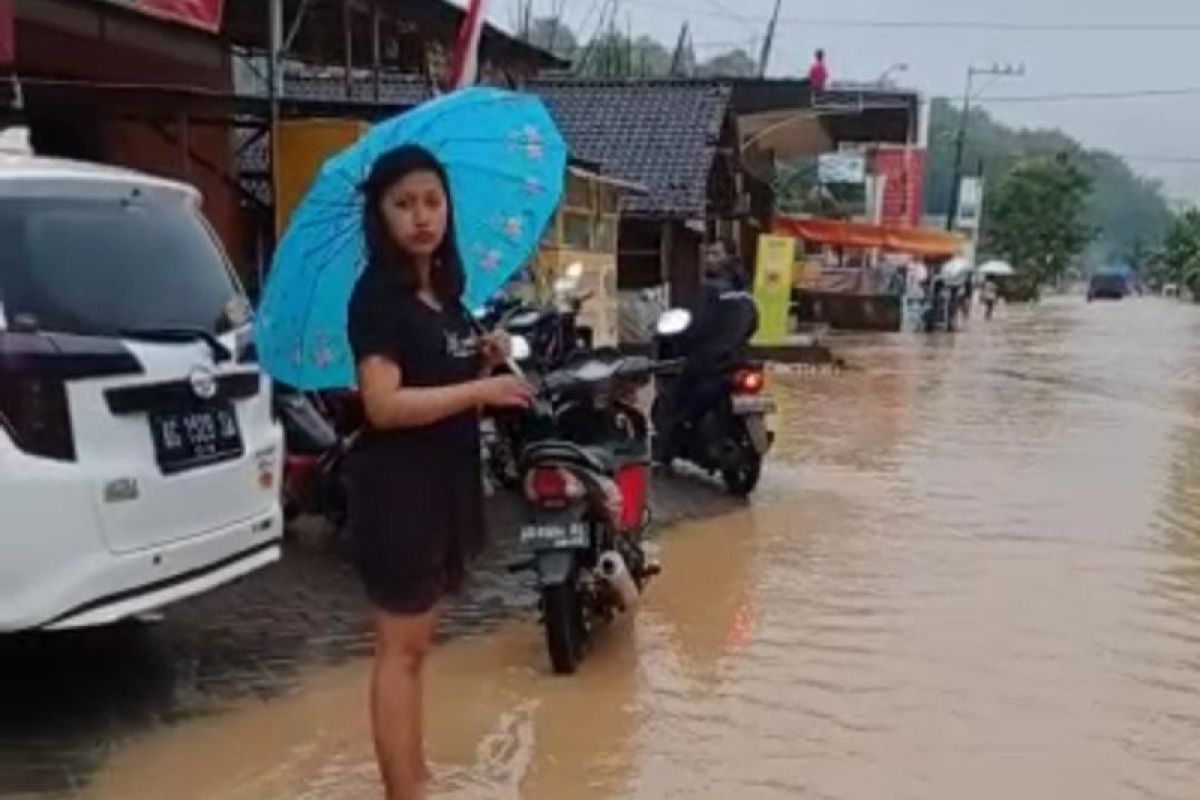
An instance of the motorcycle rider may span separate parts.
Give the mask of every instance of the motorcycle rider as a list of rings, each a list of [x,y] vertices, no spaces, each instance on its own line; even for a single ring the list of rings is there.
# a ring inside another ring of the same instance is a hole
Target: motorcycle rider
[[[733,243],[727,239],[718,239],[706,245],[704,275],[697,299],[691,310],[694,322],[684,336],[687,359],[682,373],[667,390],[668,402],[661,407],[667,413],[665,419],[657,420],[661,435],[656,437],[655,460],[665,464],[672,456],[664,449],[673,441],[680,426],[700,420],[719,398],[724,388],[725,377],[723,371],[726,362],[739,356],[741,348],[755,332],[758,322],[756,305],[745,291],[746,283],[745,274]]]

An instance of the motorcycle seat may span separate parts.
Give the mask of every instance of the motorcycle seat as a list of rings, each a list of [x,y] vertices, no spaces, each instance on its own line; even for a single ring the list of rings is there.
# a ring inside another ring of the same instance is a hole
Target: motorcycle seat
[[[557,463],[578,466],[608,476],[614,476],[618,467],[617,459],[609,452],[596,448],[586,448],[569,441],[547,441],[532,445],[526,449],[522,459],[526,466],[548,463]]]

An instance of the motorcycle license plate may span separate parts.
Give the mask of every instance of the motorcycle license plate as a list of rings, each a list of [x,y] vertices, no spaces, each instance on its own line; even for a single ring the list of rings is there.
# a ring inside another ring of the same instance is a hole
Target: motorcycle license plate
[[[770,449],[772,441],[770,432],[768,430],[764,419],[760,416],[748,418],[746,421],[746,427],[755,450],[761,455],[765,455]]]
[[[585,548],[588,543],[588,526],[580,521],[567,524],[531,524],[523,526],[520,532],[520,541],[523,546],[532,550],[565,549],[574,549]]]
[[[756,395],[733,396],[733,410],[735,414],[740,416],[761,415],[769,414],[775,412],[775,405],[769,398]]]

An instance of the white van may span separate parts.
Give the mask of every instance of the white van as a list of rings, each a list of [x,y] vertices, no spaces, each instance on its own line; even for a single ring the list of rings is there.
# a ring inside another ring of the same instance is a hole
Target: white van
[[[270,385],[254,361],[250,340],[248,303],[219,243],[199,211],[199,196],[194,188],[124,170],[0,152],[0,631],[101,625],[148,612],[240,577],[279,559],[282,528],[278,501],[283,458],[282,431],[273,416]]]

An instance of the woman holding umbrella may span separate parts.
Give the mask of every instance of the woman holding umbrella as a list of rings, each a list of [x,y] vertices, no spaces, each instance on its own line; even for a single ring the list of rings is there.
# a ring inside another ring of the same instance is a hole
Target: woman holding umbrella
[[[477,336],[467,309],[479,306],[514,274],[532,253],[561,196],[567,149],[546,110],[538,99],[484,87],[447,94],[370,129],[358,142],[326,162],[294,214],[276,252],[255,331],[259,358],[275,380],[307,390],[358,385],[368,423],[350,458],[350,515],[357,565],[373,608],[377,643],[371,695],[371,711],[377,755],[389,800],[419,799],[428,774],[423,751],[422,674],[443,597],[461,587],[471,558],[482,548],[484,535],[478,423],[481,407],[523,407],[530,402],[530,389],[516,377],[486,377],[505,356],[498,340]]]
[[[461,587],[469,560],[483,545],[483,502],[480,476],[478,412],[481,407],[525,407],[531,398],[526,384],[513,376],[482,378],[505,359],[495,340],[476,347],[469,317],[461,305],[465,279],[453,235],[448,186],[439,163],[424,149],[406,145],[378,159],[365,186],[364,232],[368,266],[356,286],[349,307],[348,326],[368,428],[359,441],[351,465],[350,511],[359,569],[375,612],[376,658],[372,684],[372,715],[377,753],[390,798],[411,798],[428,775],[422,750],[422,666],[432,644],[440,599]]]

